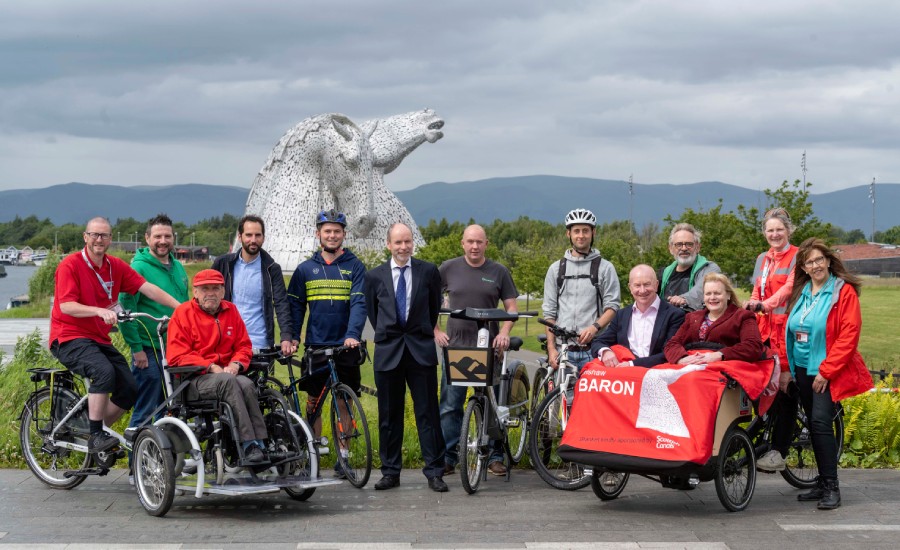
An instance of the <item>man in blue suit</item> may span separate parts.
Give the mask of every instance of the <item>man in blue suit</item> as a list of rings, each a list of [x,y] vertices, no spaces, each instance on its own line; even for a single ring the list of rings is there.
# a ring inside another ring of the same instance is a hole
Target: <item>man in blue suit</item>
[[[441,301],[441,278],[436,265],[411,258],[414,248],[412,233],[406,224],[396,223],[388,230],[387,245],[392,259],[367,272],[364,290],[369,321],[374,329],[374,375],[377,389],[382,480],[375,485],[375,490],[385,490],[398,486],[402,463],[401,450],[403,437],[406,385],[410,389],[424,464],[423,470],[431,489],[443,493],[449,489],[443,480],[445,444],[441,430],[438,403],[437,367],[438,359],[435,346],[435,332]]]
[[[630,271],[628,287],[634,299],[634,304],[630,307],[624,307],[618,310],[607,329],[593,339],[591,347],[591,357],[599,357],[607,367],[628,366],[650,367],[666,362],[663,350],[665,344],[678,330],[684,320],[685,314],[683,310],[659,299],[658,293],[658,280],[655,272],[649,265],[639,264]],[[610,348],[617,344],[627,348],[637,357],[632,361],[620,362]]]

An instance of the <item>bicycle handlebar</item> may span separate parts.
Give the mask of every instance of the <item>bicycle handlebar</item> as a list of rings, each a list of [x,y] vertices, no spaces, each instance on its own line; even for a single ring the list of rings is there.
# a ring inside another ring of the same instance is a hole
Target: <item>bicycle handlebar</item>
[[[541,324],[549,328],[552,333],[556,336],[560,338],[567,339],[578,339],[579,335],[576,331],[562,327],[556,325],[542,318],[538,318],[537,321]]]
[[[344,345],[329,347],[323,347],[316,349],[307,349],[305,354],[318,356],[323,355],[329,356],[349,350],[362,348],[367,351],[367,342],[363,339],[356,348]]]
[[[449,315],[454,318],[473,321],[495,321],[499,322],[510,321],[514,321],[520,318],[529,318],[538,316],[539,312],[535,311],[515,312],[508,312],[502,309],[496,308],[466,308],[458,309],[440,308],[439,313],[443,315]]]
[[[117,314],[117,318],[118,322],[128,322],[137,320],[139,318],[146,318],[159,323],[167,322],[171,317],[164,315],[159,318],[144,312],[124,311]]]

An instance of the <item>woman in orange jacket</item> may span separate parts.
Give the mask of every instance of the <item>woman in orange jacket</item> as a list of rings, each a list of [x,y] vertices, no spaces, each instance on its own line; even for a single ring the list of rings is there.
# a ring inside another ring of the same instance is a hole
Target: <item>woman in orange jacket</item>
[[[862,322],[859,300],[860,280],[845,269],[841,261],[823,241],[813,238],[803,242],[797,252],[794,289],[791,294],[786,334],[786,350],[791,370],[796,380],[801,403],[810,422],[810,435],[819,472],[816,488],[797,496],[799,501],[818,501],[818,509],[831,510],[841,505],[837,473],[837,443],[833,429],[834,403],[873,388],[872,378],[858,350]]]

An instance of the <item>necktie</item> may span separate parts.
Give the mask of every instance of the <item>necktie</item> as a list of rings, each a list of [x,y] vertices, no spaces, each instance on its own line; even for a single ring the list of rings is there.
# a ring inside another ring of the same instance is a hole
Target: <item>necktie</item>
[[[396,300],[397,320],[401,326],[406,326],[406,309],[407,297],[405,271],[409,266],[399,267],[400,273],[397,283],[395,294]]]

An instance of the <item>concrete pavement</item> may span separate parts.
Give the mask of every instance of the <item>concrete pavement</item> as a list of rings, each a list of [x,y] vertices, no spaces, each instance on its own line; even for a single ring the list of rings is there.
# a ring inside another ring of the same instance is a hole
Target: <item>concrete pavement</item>
[[[144,512],[122,469],[103,478],[93,477],[72,491],[47,489],[26,470],[0,470],[0,549],[27,545],[70,547],[74,545],[155,548],[245,548],[250,544],[274,548],[731,548],[738,549],[809,548],[897,548],[900,526],[900,470],[841,470],[843,507],[829,513],[816,510],[814,503],[798,503],[796,493],[779,475],[760,474],[753,501],[745,512],[729,513],[721,506],[711,481],[688,493],[664,488],[648,480],[633,476],[619,500],[603,503],[587,488],[574,493],[548,488],[531,470],[515,470],[509,484],[498,478],[488,479],[474,496],[465,494],[456,475],[447,479],[451,492],[440,494],[429,491],[420,471],[404,470],[399,489],[375,492],[373,485],[380,477],[376,471],[368,486],[360,491],[347,484],[319,489],[307,502],[294,502],[282,493],[249,497],[179,496],[166,518],[152,518]]]

